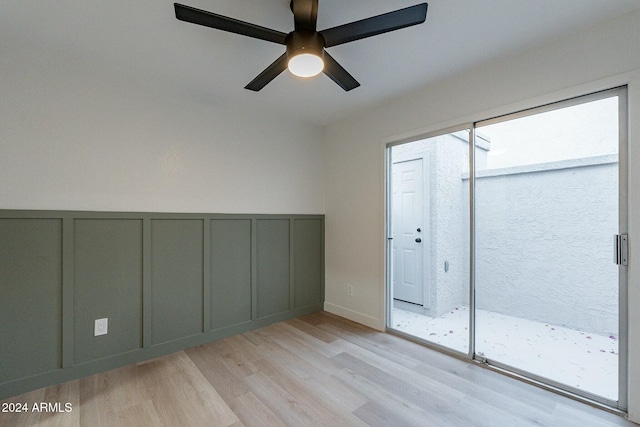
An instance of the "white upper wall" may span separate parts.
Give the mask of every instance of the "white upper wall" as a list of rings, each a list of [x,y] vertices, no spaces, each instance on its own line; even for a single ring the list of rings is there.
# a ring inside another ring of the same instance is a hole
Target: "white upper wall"
[[[324,214],[324,134],[320,128],[294,123],[256,111],[240,111],[231,105],[223,105],[203,88],[202,93],[170,94],[150,83],[128,76],[124,64],[94,64],[61,52],[51,52],[6,39],[0,42],[0,170],[0,209],[35,209],[240,213],[279,213]]]
[[[640,138],[640,13],[636,13],[590,29],[542,48],[480,67],[358,115],[328,128],[327,132],[326,207],[326,309],[335,313],[380,329],[385,327],[385,298],[384,169],[385,143],[418,137],[423,134],[623,84],[629,83],[630,123],[630,192],[629,227],[631,250],[640,246],[640,173],[634,166],[640,164],[640,147],[635,144]],[[629,269],[630,287],[630,413],[635,420],[640,420],[640,343],[640,294],[640,267],[631,260]],[[346,296],[346,283],[353,285],[354,297]]]

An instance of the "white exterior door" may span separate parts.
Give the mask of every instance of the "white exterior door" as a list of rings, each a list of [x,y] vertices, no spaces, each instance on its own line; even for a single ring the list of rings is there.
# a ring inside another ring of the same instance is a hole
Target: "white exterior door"
[[[394,266],[393,275],[393,298],[399,300],[415,304],[422,305],[424,301],[423,276],[424,269],[423,262],[424,245],[429,243],[425,240],[428,234],[423,223],[423,158],[393,163],[392,191],[393,195],[392,217]]]

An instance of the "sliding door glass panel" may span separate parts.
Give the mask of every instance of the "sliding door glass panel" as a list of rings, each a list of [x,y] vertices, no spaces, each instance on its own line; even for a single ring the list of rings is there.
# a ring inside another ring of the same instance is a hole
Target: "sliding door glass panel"
[[[523,114],[477,127],[477,136],[486,142],[486,147],[476,146],[475,211],[475,276],[476,326],[475,357],[564,388],[616,401],[618,397],[619,287],[618,268],[613,262],[612,236],[618,232],[619,219],[618,196],[618,96],[603,99],[587,98],[583,101],[575,100],[528,115]]]
[[[389,316],[389,327],[445,349],[468,354],[469,347],[469,132],[464,130],[391,147],[390,152],[390,223],[392,242],[390,246],[391,282]]]

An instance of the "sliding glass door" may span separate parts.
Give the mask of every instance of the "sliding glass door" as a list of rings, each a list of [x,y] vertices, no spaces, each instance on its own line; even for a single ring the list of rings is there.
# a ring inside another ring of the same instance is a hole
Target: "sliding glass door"
[[[613,401],[619,398],[620,342],[620,269],[612,260],[613,236],[621,233],[620,176],[619,160],[620,130],[619,106],[622,99],[615,92],[585,97],[476,124],[476,132],[490,142],[491,150],[476,157],[475,193],[475,354],[477,358],[549,383]]]
[[[626,88],[597,93],[492,119],[425,137],[419,141],[391,146],[388,150],[388,327],[436,348],[519,374],[544,384],[619,408],[626,408],[626,235],[627,213],[626,162]]]

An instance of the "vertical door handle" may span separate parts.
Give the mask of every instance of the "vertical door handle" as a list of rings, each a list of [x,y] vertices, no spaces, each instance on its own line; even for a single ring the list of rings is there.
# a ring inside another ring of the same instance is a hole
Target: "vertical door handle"
[[[622,234],[620,235],[614,235],[614,263],[618,265],[628,265],[628,234]]]

